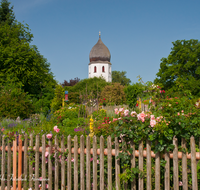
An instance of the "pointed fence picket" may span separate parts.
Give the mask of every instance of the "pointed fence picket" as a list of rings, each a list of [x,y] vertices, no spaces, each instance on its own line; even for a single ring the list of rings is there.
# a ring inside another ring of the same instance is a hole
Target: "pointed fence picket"
[[[119,146],[119,142],[117,136],[113,142],[110,136],[106,139],[100,137],[98,145],[97,137],[87,137],[81,136],[79,140],[76,135],[73,140],[69,135],[66,139],[63,135],[60,140],[56,137],[53,139],[48,140],[44,134],[40,139],[39,135],[33,136],[25,135],[23,142],[20,134],[12,142],[4,136],[0,136],[1,178],[0,182],[1,190],[6,189],[18,190],[31,188],[34,189],[47,189],[59,189],[66,190],[73,189],[77,190],[79,189],[84,190],[93,188],[94,190],[113,189],[119,190],[122,184],[128,190],[127,183],[120,184],[120,172],[125,172],[120,165],[120,160],[118,156],[121,151]],[[182,181],[184,190],[188,188],[188,172],[187,163],[189,158],[191,162],[192,189],[198,189],[197,172],[197,160],[200,160],[200,152],[196,153],[194,136],[190,138],[191,154],[186,153],[186,143],[185,139],[181,139],[182,152],[178,152],[178,141],[175,137],[173,140],[174,147],[173,154],[165,151],[163,155],[158,152],[154,154],[151,148],[151,142],[146,140],[146,150],[143,149],[144,142],[141,140],[137,146],[140,150],[135,150],[136,144],[131,140],[130,145],[134,152],[130,153],[131,168],[139,167],[140,171],[144,173],[144,164],[146,164],[146,181],[142,178],[136,178],[132,181],[130,186],[131,190],[142,189],[152,190],[152,180],[155,180],[155,189],[170,189],[170,182],[174,189],[179,189],[180,181]],[[164,176],[164,183],[160,184],[161,176],[160,165],[161,159],[166,160]],[[173,180],[170,180],[170,159],[172,159],[173,167]],[[180,159],[182,162],[182,178],[180,180],[178,164]],[[155,176],[152,178],[152,158],[155,158]],[[108,146],[105,148],[105,143]],[[54,163],[52,159],[54,157]]]

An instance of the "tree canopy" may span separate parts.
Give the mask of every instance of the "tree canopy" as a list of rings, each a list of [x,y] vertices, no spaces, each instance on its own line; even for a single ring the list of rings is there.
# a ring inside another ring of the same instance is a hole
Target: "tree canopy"
[[[26,93],[28,93],[33,100],[32,102],[35,103],[36,110],[42,110],[37,106],[43,106],[44,102],[36,103],[39,99],[45,99],[45,105],[50,108],[50,99],[54,93],[54,89],[56,82],[53,75],[50,70],[50,65],[44,57],[40,53],[35,45],[29,45],[33,38],[33,34],[31,34],[28,24],[22,24],[16,20],[13,11],[13,7],[10,8],[10,3],[6,0],[2,0],[0,6],[0,86],[4,86],[9,81],[18,86]]]
[[[128,72],[125,71],[112,71],[112,82],[115,83],[119,83],[124,86],[128,85],[132,82],[131,81],[130,79],[126,77],[126,73]]]
[[[10,25],[14,23],[13,22],[15,21],[15,18],[13,10],[13,5],[10,9],[10,2],[7,1],[7,0],[3,0],[1,1],[0,10],[0,23],[1,25],[6,23]]]
[[[172,43],[174,45],[173,46],[169,55],[167,58],[162,58],[161,60],[159,72],[157,73],[157,77],[154,81],[154,83],[159,85],[161,86],[166,90],[173,92],[178,91],[183,94],[187,92],[193,94],[191,95],[199,96],[200,94],[200,44],[198,40],[194,40],[193,39],[189,40],[178,40]]]

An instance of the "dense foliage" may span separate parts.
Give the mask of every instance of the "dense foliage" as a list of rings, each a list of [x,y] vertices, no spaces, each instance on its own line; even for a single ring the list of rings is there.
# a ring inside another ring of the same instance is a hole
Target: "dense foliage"
[[[113,83],[110,85],[105,86],[100,95],[100,100],[107,102],[106,103],[106,104],[111,105],[120,105],[125,103],[126,101],[126,99],[124,91],[124,86],[120,85],[120,83]]]
[[[159,72],[157,73],[157,77],[154,82],[154,83],[159,85],[161,86],[166,90],[168,90],[172,92],[178,92],[184,94],[186,90],[187,91],[191,93],[192,95],[199,96],[200,94],[200,44],[198,40],[192,40],[178,40],[172,43],[173,45],[172,49],[168,57],[166,58],[162,58],[161,60]]]
[[[112,71],[112,82],[117,83],[119,83],[124,86],[128,85],[132,82],[131,81],[130,79],[126,77],[126,73],[128,72],[125,71]]]

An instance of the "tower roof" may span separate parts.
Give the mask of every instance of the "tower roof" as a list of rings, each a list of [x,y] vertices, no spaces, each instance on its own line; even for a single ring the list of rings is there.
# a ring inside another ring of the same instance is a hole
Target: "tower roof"
[[[110,62],[110,58],[111,58],[110,52],[109,50],[102,41],[101,39],[101,35],[99,35],[99,39],[98,41],[93,47],[90,52],[89,56],[90,62],[102,61],[105,62]]]

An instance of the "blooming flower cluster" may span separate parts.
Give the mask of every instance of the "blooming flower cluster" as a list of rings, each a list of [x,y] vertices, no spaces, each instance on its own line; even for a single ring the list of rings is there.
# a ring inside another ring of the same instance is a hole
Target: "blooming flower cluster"
[[[54,126],[54,130],[57,134],[60,130],[57,126]],[[47,139],[51,139],[53,135],[51,133],[46,135]]]

